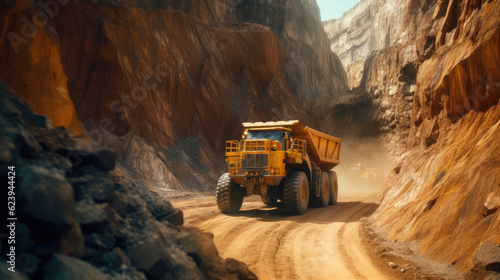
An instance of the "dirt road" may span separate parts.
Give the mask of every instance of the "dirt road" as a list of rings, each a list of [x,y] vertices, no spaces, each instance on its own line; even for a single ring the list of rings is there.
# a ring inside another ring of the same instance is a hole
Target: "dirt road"
[[[361,218],[369,215],[376,207],[373,195],[365,195],[341,199],[337,205],[315,209],[310,209],[304,216],[289,216],[275,208],[269,208],[260,202],[260,196],[246,197],[241,212],[236,215],[228,215],[220,214],[216,206],[215,198],[208,198],[174,202],[175,207],[183,209],[187,226],[195,226],[214,234],[214,241],[222,257],[226,258],[230,257],[245,262],[260,279],[312,279],[316,280],[327,279],[387,279],[371,262],[365,251],[358,234],[358,222]]]

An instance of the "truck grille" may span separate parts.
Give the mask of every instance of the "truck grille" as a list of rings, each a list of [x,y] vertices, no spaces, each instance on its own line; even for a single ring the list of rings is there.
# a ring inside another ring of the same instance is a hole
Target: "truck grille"
[[[268,154],[245,154],[245,156],[241,161],[242,172],[243,171],[257,171],[262,170],[262,172],[267,165],[268,167]]]

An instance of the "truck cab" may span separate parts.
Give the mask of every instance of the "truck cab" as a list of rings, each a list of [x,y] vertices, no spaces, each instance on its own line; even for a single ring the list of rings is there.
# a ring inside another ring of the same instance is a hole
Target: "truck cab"
[[[288,149],[290,145],[290,138],[291,140],[290,131],[292,130],[285,128],[273,128],[268,130],[258,129],[250,129],[245,130],[243,137],[246,140],[262,140],[267,139],[271,140],[280,141],[282,149]]]

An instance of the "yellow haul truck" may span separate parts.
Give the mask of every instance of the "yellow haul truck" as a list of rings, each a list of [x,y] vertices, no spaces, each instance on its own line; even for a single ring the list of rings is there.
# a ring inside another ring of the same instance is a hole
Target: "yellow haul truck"
[[[223,174],[219,179],[216,192],[217,204],[220,211],[224,213],[234,213],[240,210],[244,197],[254,194],[260,195],[264,204],[276,206],[279,199],[284,208],[293,214],[304,214],[307,210],[308,206],[323,207],[337,202],[338,191],[337,176],[331,169],[339,164],[339,154],[342,140],[301,125],[298,120],[290,121],[247,123],[242,123],[245,130],[241,141],[227,141],[225,154],[228,165],[228,173]]]

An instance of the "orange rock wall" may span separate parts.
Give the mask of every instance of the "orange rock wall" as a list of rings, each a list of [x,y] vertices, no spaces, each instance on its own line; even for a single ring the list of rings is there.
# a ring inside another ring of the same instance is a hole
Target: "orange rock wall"
[[[36,113],[49,116],[55,126],[66,126],[78,132],[82,130],[67,88],[67,78],[61,62],[61,47],[53,40],[54,34],[49,26],[43,24],[43,18],[35,22],[33,15],[41,10],[34,10],[27,2],[19,1],[10,10],[2,0],[0,4],[0,21],[2,28],[0,36],[0,55],[3,65],[0,69],[0,80],[26,99]]]
[[[68,77],[68,85],[80,118],[85,119],[89,118],[110,128],[114,133],[123,134],[131,130],[148,141],[163,148],[170,146],[178,139],[201,134],[218,149],[222,149],[226,138],[238,138],[240,131],[233,129],[244,119],[270,119],[299,117],[300,113],[290,112],[285,108],[297,107],[298,102],[291,92],[282,73],[284,53],[272,32],[266,28],[256,25],[234,25],[217,28],[212,28],[181,12],[173,11],[144,11],[140,9],[108,7],[81,2],[66,5],[56,19],[57,30],[60,35],[63,52],[62,62]]]
[[[269,28],[256,24],[220,24],[216,27],[209,26],[209,17],[190,6],[181,5],[183,9],[193,13],[202,19],[174,10],[147,10],[99,5],[83,1],[72,1],[58,6],[58,10],[29,42],[20,46],[20,55],[12,55],[13,50],[4,34],[11,30],[22,32],[22,17],[33,18],[33,14],[42,9],[20,0],[14,8],[2,3],[2,18],[5,23],[0,56],[8,58],[15,71],[3,68],[0,73],[0,79],[27,99],[36,112],[50,116],[55,124],[68,126],[81,132],[78,120],[92,119],[115,134],[121,135],[131,130],[149,142],[163,148],[173,145],[179,139],[201,135],[218,151],[222,151],[225,139],[238,138],[241,132],[237,129],[244,120],[304,119],[306,123],[309,118],[302,112],[300,103],[291,90],[284,73],[286,55],[281,44]]]
[[[498,106],[500,87],[500,1],[449,1],[449,3],[439,2],[427,11],[435,16],[432,21],[425,23],[434,29],[439,28],[433,48],[428,59],[423,59],[418,71],[415,97],[413,104],[410,134],[408,140],[408,151],[399,158],[393,172],[388,176],[381,205],[373,217],[380,225],[388,230],[390,237],[403,242],[416,240],[420,241],[421,253],[449,264],[454,264],[462,270],[471,269],[474,253],[484,244],[500,244],[500,141],[500,106]]]

